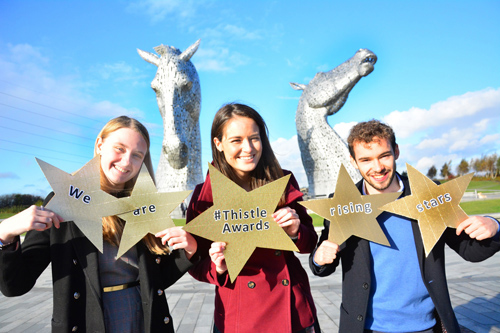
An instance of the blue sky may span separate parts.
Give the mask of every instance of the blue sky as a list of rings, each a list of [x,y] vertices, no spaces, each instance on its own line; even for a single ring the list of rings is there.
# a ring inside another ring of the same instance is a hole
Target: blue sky
[[[500,34],[499,30],[500,2],[496,1],[250,1],[4,1],[0,3],[0,154],[0,193],[30,193],[44,195],[51,190],[36,162],[35,156],[68,172],[74,172],[92,157],[94,140],[100,128],[112,117],[125,114],[135,117],[146,124],[152,135],[153,165],[157,165],[161,147],[162,123],[154,93],[150,86],[157,68],[138,57],[137,48],[151,52],[160,44],[171,45],[183,50],[200,38],[202,44],[191,59],[199,73],[202,97],[201,122],[203,170],[211,159],[210,128],[214,114],[222,104],[235,100],[254,106],[266,120],[275,151],[282,166],[295,172],[301,186],[307,186],[297,143],[294,118],[300,93],[290,87],[289,82],[306,83],[318,72],[331,70],[352,56],[360,48],[368,48],[379,57],[374,71],[355,86],[343,108],[328,121],[343,137],[354,123],[375,118],[384,120],[394,127],[402,153],[398,163],[398,170],[404,170],[406,161],[424,173],[434,164],[439,168],[451,159],[455,168],[461,159],[499,152],[500,148]]]

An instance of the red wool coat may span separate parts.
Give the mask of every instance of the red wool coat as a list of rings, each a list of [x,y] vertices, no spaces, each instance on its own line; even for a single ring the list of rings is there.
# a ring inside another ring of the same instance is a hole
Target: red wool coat
[[[300,262],[293,252],[258,248],[254,252],[235,281],[231,283],[227,272],[221,276],[217,277],[215,266],[208,255],[208,249],[212,241],[197,238],[199,255],[203,258],[199,264],[192,268],[189,272],[195,279],[216,285],[216,291],[214,321],[218,329],[223,332],[293,332],[301,330],[312,325],[316,317],[316,312],[311,293],[307,275]],[[301,220],[296,245],[302,253],[310,253],[314,248],[318,238],[313,226],[311,217],[307,213],[305,208],[297,203],[303,199],[298,184],[292,174],[286,189],[286,206],[295,209]],[[196,186],[187,211],[187,223],[213,205],[211,183],[208,174],[206,181]],[[285,174],[291,173],[284,170]]]

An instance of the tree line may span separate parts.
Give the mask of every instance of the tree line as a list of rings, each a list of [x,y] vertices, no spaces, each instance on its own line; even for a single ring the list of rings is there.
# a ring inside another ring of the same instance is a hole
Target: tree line
[[[478,175],[494,179],[497,177],[500,170],[500,156],[495,153],[495,154],[483,156],[479,158],[473,158],[469,161],[462,159],[455,169],[455,173],[453,173],[452,163],[451,161],[444,163],[440,170],[440,176],[445,179],[451,179],[457,176],[461,176],[473,171]],[[434,164],[428,169],[427,176],[433,180],[437,174],[437,170]]]
[[[22,207],[26,208],[34,204],[41,205],[43,201],[43,199],[41,196],[29,194],[6,194],[4,195],[0,195],[0,211],[7,208],[18,207]]]

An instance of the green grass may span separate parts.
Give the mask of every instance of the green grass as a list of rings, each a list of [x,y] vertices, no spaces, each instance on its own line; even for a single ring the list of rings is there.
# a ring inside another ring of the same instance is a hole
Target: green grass
[[[183,226],[187,223],[186,222],[184,218],[180,219],[173,219],[174,224],[177,226]]]
[[[491,200],[481,200],[465,202],[461,203],[460,205],[465,212],[469,215],[489,214],[492,213],[500,213],[500,199],[493,199]]]
[[[12,213],[6,213],[0,212],[0,219],[5,219],[10,217],[16,214]]]
[[[467,189],[468,192],[476,190],[481,191],[500,191],[500,182],[498,181],[476,180],[477,181],[472,180],[474,181],[471,181]]]

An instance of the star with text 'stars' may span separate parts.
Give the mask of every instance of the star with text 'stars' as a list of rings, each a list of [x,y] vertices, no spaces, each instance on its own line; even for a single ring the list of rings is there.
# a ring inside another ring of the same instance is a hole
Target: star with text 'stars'
[[[410,165],[406,164],[412,194],[396,201],[385,205],[379,209],[418,220],[419,227],[424,245],[426,256],[429,254],[447,227],[455,228],[468,217],[459,205],[461,199],[473,176],[473,173],[468,174],[454,179],[443,184],[438,185]]]
[[[234,281],[254,251],[257,247],[281,250],[298,251],[297,247],[288,235],[274,220],[272,216],[287,185],[290,175],[285,176],[268,184],[248,192],[226,177],[209,163],[209,171],[212,188],[213,206],[198,216],[184,227],[185,231],[216,242],[226,242],[226,247],[224,254],[230,279]]]
[[[155,234],[167,228],[176,227],[170,215],[173,210],[181,204],[192,191],[168,192],[158,192],[156,187],[145,165],[143,165],[131,195],[128,199],[131,205],[136,208],[132,211],[117,215],[121,218],[126,221],[122,236],[120,242],[117,258],[121,257],[125,253],[149,233]]]
[[[389,242],[381,227],[376,219],[382,212],[377,209],[389,202],[396,200],[401,194],[400,192],[371,195],[362,195],[350,177],[343,164],[340,168],[337,182],[333,198],[322,199],[300,202],[300,204],[313,211],[322,217],[330,221],[330,226],[328,240],[340,245],[353,235],[383,245],[390,246]]]
[[[72,175],[65,172],[41,160],[36,159],[46,178],[50,184],[55,194],[45,207],[60,215],[66,221],[73,221],[75,224],[97,249],[101,252],[103,251],[103,242],[102,217],[114,215],[128,211],[130,211],[135,208],[129,205],[125,200],[117,198],[101,190],[100,183],[100,156],[96,156]]]

